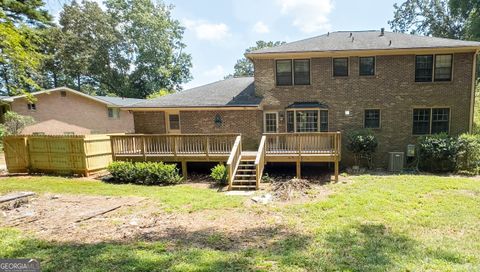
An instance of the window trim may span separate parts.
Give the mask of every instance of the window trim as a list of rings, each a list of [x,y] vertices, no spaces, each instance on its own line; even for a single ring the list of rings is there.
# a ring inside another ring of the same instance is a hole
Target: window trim
[[[278,87],[282,87],[303,86],[311,86],[312,82],[312,77],[313,73],[311,68],[312,64],[311,58],[290,58],[284,59],[286,58],[281,58],[279,59],[274,59],[274,70],[275,86]],[[295,84],[295,60],[308,60],[309,64],[309,84]],[[288,59],[291,63],[291,73],[292,83],[289,85],[279,85],[278,83],[277,68],[277,62],[280,61],[284,61]]]
[[[330,116],[329,111],[328,109],[316,108],[297,108],[293,109],[287,109],[285,113],[285,132],[290,133],[310,133],[308,132],[297,132],[297,111],[317,111],[318,116],[317,125],[318,130],[313,132],[329,132],[330,130]],[[321,131],[321,117],[320,112],[322,111],[326,111],[327,113],[327,131]],[[293,122],[294,120],[293,132],[288,132],[288,123],[287,112],[293,112]]]
[[[365,108],[363,112],[363,128],[368,129],[372,129],[377,130],[382,128],[382,110],[379,108]],[[367,128],[366,125],[366,111],[369,110],[378,110],[379,112],[379,126],[377,127],[373,127]]]
[[[180,133],[181,131],[181,121],[180,112],[178,111],[167,111],[169,112],[165,112],[165,122],[166,126],[165,128],[167,133],[170,134]],[[178,115],[178,119],[179,127],[178,129],[171,129],[170,126],[170,115]]]
[[[107,115],[108,119],[117,120],[115,119],[120,119],[120,108],[118,107],[107,107]],[[110,118],[109,111],[112,110],[112,115]],[[114,111],[118,112],[117,113],[117,117],[115,117],[115,115]]]
[[[277,111],[264,111],[263,117],[263,129],[264,133],[278,133],[279,131],[279,112]],[[276,116],[276,128],[275,132],[268,132],[266,131],[267,127],[267,122],[266,115],[268,114],[275,114]]]
[[[350,76],[350,57],[332,57],[331,65],[332,69],[332,77],[337,78],[346,78]],[[335,59],[347,59],[347,75],[335,75],[335,69],[334,62],[335,64]]]
[[[414,55],[414,82],[417,83],[446,83],[453,82],[454,78],[454,53],[448,53],[436,54],[432,53],[433,54],[422,54]],[[416,76],[417,56],[432,56],[432,79],[429,81],[418,81],[416,80]],[[436,55],[451,55],[451,63],[450,80],[435,80],[436,59]]]
[[[371,77],[376,75],[376,71],[377,67],[376,62],[376,56],[361,56],[359,57],[358,58],[358,68],[359,76],[362,77]],[[361,66],[361,61],[359,61],[363,58],[373,58],[373,66],[374,64],[373,74],[366,75],[362,75],[361,73],[360,64]]]
[[[427,107],[423,107],[419,106],[421,107],[414,107],[411,112],[412,113],[411,118],[412,124],[411,122],[412,127],[411,132],[412,132],[412,136],[420,136],[433,135],[432,132],[432,123],[433,109],[448,109],[449,113],[448,120],[448,129],[446,133],[449,135],[450,135],[451,124],[452,116],[452,112],[451,107],[447,106],[441,106]],[[413,121],[414,111],[417,109],[430,109],[429,128],[429,133],[425,134],[415,134],[413,131]]]

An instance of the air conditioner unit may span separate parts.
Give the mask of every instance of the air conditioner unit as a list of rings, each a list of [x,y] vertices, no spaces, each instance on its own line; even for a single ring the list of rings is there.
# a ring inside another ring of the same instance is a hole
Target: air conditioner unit
[[[389,166],[388,170],[391,172],[400,172],[402,171],[404,167],[404,163],[405,153],[403,152],[389,152]]]

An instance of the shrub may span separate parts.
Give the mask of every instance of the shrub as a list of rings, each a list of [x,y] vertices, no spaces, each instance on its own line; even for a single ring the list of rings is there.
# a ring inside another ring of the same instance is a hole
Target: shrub
[[[363,130],[358,130],[348,133],[347,138],[347,149],[353,153],[355,162],[355,165],[359,165],[361,159],[366,159],[370,169],[373,165],[373,155],[375,152],[378,145],[378,141],[372,131],[367,129],[361,129]]]
[[[210,175],[215,181],[220,183],[222,184],[226,184],[228,176],[228,172],[226,166],[222,164],[217,164],[216,166],[211,169],[211,173]]]
[[[447,172],[455,170],[457,149],[457,140],[454,138],[449,136],[445,133],[444,133],[421,137],[418,144],[419,156],[419,167],[423,170],[435,172]]]
[[[480,134],[463,134],[458,137],[457,147],[456,162],[456,169],[458,173],[472,175],[480,174]]]
[[[107,169],[112,176],[112,181],[116,183],[130,183],[150,185],[171,184],[176,184],[181,182],[182,178],[179,174],[178,169],[175,164],[165,164],[162,162],[127,162],[117,161],[110,164]]]
[[[34,121],[33,117],[29,116],[24,116],[12,111],[7,111],[4,116],[4,122],[5,123],[1,124],[2,130],[4,135],[15,135],[20,134],[23,129],[27,126],[31,125],[35,122]]]

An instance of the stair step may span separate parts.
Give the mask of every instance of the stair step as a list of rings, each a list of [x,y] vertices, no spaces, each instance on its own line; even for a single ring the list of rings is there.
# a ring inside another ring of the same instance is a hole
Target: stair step
[[[239,167],[248,167],[255,168],[255,165],[251,164],[239,164]]]
[[[237,172],[241,172],[239,171],[246,172],[254,172],[257,170],[255,169],[237,169]]]
[[[256,178],[256,175],[246,174],[236,174],[235,177],[249,177]]]
[[[254,185],[232,185],[232,189],[256,189],[256,186]]]

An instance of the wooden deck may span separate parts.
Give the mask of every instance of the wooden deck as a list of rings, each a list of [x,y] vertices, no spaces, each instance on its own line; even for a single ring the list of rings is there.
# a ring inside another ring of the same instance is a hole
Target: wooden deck
[[[335,179],[338,180],[338,166],[341,159],[341,132],[320,132],[316,133],[285,133],[263,134],[257,151],[242,151],[241,136],[237,134],[143,134],[111,135],[112,155],[114,160],[182,162],[182,175],[187,176],[187,162],[226,162],[229,173],[229,184],[231,189],[238,167],[243,160],[250,160],[254,162],[257,188],[263,173],[264,165],[269,162],[295,162],[297,166],[296,176],[301,178],[301,162],[331,162],[335,164]]]

